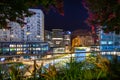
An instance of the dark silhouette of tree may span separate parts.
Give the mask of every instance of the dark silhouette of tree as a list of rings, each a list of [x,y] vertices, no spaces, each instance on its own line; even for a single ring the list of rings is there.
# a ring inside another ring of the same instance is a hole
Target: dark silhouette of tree
[[[55,8],[59,13],[63,15],[63,8],[62,10],[63,6],[63,0],[0,0],[0,28],[9,28],[7,25],[7,24],[9,21],[13,21],[17,22],[22,26],[25,24],[24,19],[24,17],[30,16],[34,14],[36,13],[34,13],[29,11],[28,8],[36,8],[36,7],[41,5],[44,9],[44,11],[47,11],[51,8]]]
[[[115,31],[118,35],[120,31],[120,0],[83,0],[83,4],[84,6],[88,11],[89,16],[86,22],[90,25],[93,25],[97,27],[100,26],[102,26],[102,29],[106,32],[111,32]]]

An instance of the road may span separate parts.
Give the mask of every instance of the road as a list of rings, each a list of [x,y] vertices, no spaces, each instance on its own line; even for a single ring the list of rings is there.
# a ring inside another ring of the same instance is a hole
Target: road
[[[20,59],[16,61],[16,60],[7,61],[1,62],[0,63],[1,64],[15,63],[19,63],[17,62],[22,63],[26,65],[31,66],[29,70],[32,72],[34,69],[34,63],[35,61],[37,65],[40,66],[41,66],[42,62],[43,64],[43,66],[47,68],[49,67],[49,64],[53,64],[51,65],[55,64],[53,65],[59,64],[59,66],[65,65],[65,63],[70,61],[71,57],[74,57],[74,54],[55,54],[57,55],[52,56],[54,55],[48,55],[44,57],[41,59],[34,59],[36,60],[30,59],[26,59],[20,58],[22,59],[18,58]],[[32,74],[30,72],[26,72],[25,75],[26,76],[28,76]]]

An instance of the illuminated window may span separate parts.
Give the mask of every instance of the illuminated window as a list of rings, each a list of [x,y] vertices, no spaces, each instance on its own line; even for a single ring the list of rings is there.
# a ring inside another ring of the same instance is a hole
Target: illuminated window
[[[108,44],[113,44],[113,41],[108,41]]]
[[[36,48],[36,50],[41,50],[41,48]]]
[[[33,48],[33,50],[36,50],[36,48]]]
[[[15,51],[15,48],[10,48],[10,51]]]
[[[12,44],[10,44],[10,47],[16,47],[16,45]]]
[[[60,44],[61,41],[56,41],[56,44]]]
[[[107,41],[101,41],[101,44],[107,44]]]
[[[23,47],[27,47],[27,45],[23,45]]]
[[[17,45],[17,47],[21,47],[21,45]]]
[[[21,48],[17,48],[17,51],[21,50],[19,49]]]

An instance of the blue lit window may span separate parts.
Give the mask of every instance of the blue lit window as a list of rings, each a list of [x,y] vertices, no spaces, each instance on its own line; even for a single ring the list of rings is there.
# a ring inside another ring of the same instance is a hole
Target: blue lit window
[[[101,41],[101,44],[107,44],[107,41]]]
[[[36,44],[33,44],[33,47],[36,47]]]
[[[108,41],[108,44],[113,44],[113,41]]]

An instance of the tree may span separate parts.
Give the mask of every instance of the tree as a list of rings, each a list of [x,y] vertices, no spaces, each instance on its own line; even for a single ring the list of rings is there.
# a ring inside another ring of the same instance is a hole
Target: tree
[[[83,0],[83,4],[84,6],[88,11],[89,16],[86,22],[90,25],[93,25],[97,27],[100,26],[102,26],[103,31],[107,32],[111,32],[115,31],[118,35],[120,31],[120,0]]]
[[[29,9],[27,8],[35,8],[41,5],[45,11],[47,11],[51,8],[55,8],[56,10],[60,12],[60,14],[63,14],[63,8],[62,10],[63,6],[63,0],[0,0],[0,28],[9,28],[7,25],[7,24],[9,21],[13,21],[17,22],[22,26],[25,24],[24,19],[24,17],[30,16],[34,14],[36,14],[27,10]]]

